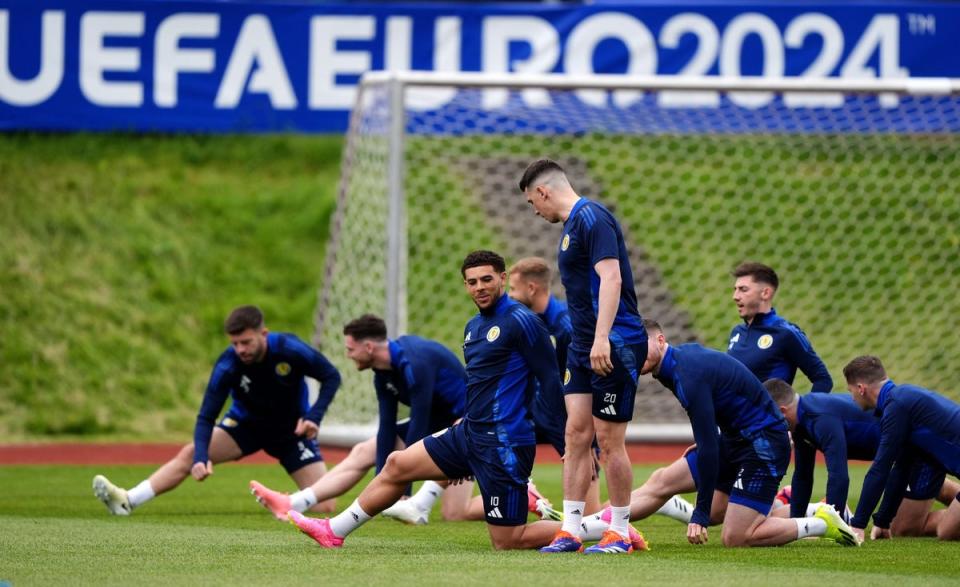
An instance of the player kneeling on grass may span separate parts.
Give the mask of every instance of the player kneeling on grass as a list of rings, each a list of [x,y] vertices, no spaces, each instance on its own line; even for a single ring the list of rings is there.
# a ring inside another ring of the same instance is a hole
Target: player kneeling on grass
[[[386,323],[377,316],[366,314],[347,323],[343,329],[345,354],[354,362],[358,370],[372,370],[379,411],[379,424],[376,436],[354,446],[348,456],[312,486],[290,495],[273,490],[256,481],[250,481],[250,489],[260,503],[266,507],[279,519],[287,522],[287,512],[292,509],[302,513],[318,502],[336,498],[355,486],[374,465],[380,473],[392,451],[410,446],[428,435],[448,427],[463,415],[466,401],[466,374],[460,360],[449,350],[438,342],[411,335],[388,339]],[[448,492],[444,500],[444,516],[451,510],[463,509],[458,503],[471,498],[472,483],[457,491]],[[440,492],[435,482],[425,483],[426,499],[435,498]],[[397,417],[400,403],[410,408],[410,418],[398,422]],[[410,523],[427,523],[427,514],[413,513]]]
[[[534,377],[542,388],[557,388],[560,382],[548,334],[542,322],[528,309],[504,295],[505,265],[503,258],[491,251],[475,251],[467,256],[461,267],[464,285],[480,312],[466,325],[463,344],[467,375],[467,403],[465,416],[458,424],[390,455],[384,468],[343,513],[330,519],[310,519],[296,512],[289,512],[290,521],[325,548],[341,547],[345,537],[396,501],[411,481],[475,478],[480,489],[492,544],[497,549],[537,548],[548,543],[560,527],[560,523],[543,521],[527,524],[527,481],[531,473],[535,450],[535,433],[530,407],[535,389]],[[607,545],[602,548],[616,547],[628,552],[645,546],[638,532],[632,539],[624,537],[621,545]]]
[[[861,538],[882,494],[883,502],[873,517],[874,526],[870,537],[876,539],[889,538],[893,514],[900,516],[901,504],[913,476],[911,472],[919,461],[928,463],[924,476],[943,479],[945,472],[960,477],[960,405],[932,391],[911,384],[897,384],[889,379],[879,357],[865,355],[854,359],[843,368],[848,389],[855,402],[864,410],[872,410],[880,419],[880,436],[875,459],[864,479],[859,501],[850,525]],[[941,510],[923,518],[923,525],[928,533],[934,528],[940,540],[960,540],[960,493],[946,510]],[[929,492],[921,510],[926,511],[935,492]]]
[[[673,392],[689,415],[697,447],[698,492],[696,506],[688,526],[687,538],[693,545],[707,542],[712,506],[716,497],[728,502],[723,520],[722,541],[725,546],[776,546],[809,536],[822,536],[844,545],[857,546],[860,542],[832,506],[825,505],[817,510],[814,517],[791,519],[767,517],[790,459],[790,443],[786,421],[760,381],[740,362],[729,356],[694,343],[672,346],[667,343],[660,325],[647,319],[644,324],[649,335],[648,354],[641,373],[650,373]]]
[[[112,514],[129,515],[133,509],[156,496],[172,490],[191,474],[198,482],[213,474],[213,464],[235,460],[262,449],[279,460],[299,488],[310,486],[324,475],[326,469],[315,440],[319,424],[341,381],[338,371],[323,355],[292,334],[271,333],[263,326],[263,313],[256,306],[242,306],[232,311],[225,323],[225,331],[232,345],[218,359],[211,375],[198,416],[194,434],[194,442],[183,447],[175,457],[130,490],[120,489],[100,474],[93,478],[94,495],[103,502]],[[308,391],[305,375],[320,381],[320,392],[314,404],[308,410]],[[213,426],[229,394],[233,396],[233,404],[218,425]],[[318,504],[318,511],[333,511],[333,502]]]

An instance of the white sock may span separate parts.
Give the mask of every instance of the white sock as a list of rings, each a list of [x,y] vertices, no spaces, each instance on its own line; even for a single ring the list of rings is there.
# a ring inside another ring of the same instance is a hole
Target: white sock
[[[625,539],[629,539],[629,529],[628,529],[630,514],[630,508],[629,504],[625,506],[611,506],[611,521],[608,529],[615,531]]]
[[[360,507],[358,500],[355,500],[345,511],[329,520],[331,529],[336,536],[343,538],[372,518]]]
[[[312,488],[308,487],[308,488],[301,490],[290,495],[290,501],[291,509],[301,513],[305,512],[318,502],[317,498]]]
[[[425,481],[420,488],[410,499],[411,504],[423,512],[430,512],[438,498],[442,495],[444,488],[434,481]]]
[[[609,523],[601,519],[602,512],[588,516],[582,518],[581,529],[581,539],[585,541],[597,541],[601,539],[603,532],[609,528]]]
[[[813,517],[816,511],[822,503],[809,503],[804,514],[808,517]]]
[[[806,517],[804,518],[796,518],[794,519],[797,525],[798,533],[797,539],[801,539],[811,536],[823,536],[827,530],[827,525],[825,521],[815,517]]]
[[[654,513],[666,516],[681,522],[689,524],[694,506],[680,496],[672,496],[662,507]]]
[[[133,488],[127,491],[128,500],[132,509],[152,499],[156,495],[148,480],[144,480]]]
[[[563,502],[563,511],[564,517],[561,530],[565,531],[574,536],[579,536],[581,529],[581,525],[585,503],[584,501],[572,501],[564,499]]]

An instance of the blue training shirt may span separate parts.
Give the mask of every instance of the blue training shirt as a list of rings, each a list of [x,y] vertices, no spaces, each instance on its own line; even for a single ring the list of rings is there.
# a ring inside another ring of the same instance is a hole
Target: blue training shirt
[[[813,348],[803,331],[797,326],[778,315],[774,308],[769,313],[756,315],[749,325],[745,322],[734,327],[731,331],[727,353],[743,363],[762,381],[774,378],[779,378],[792,385],[798,369],[805,374],[812,384],[812,391],[828,393],[833,389],[833,382],[828,370]]]
[[[826,499],[828,503],[837,507],[842,512],[847,502],[849,487],[848,459],[872,461],[876,454],[880,436],[880,420],[871,413],[864,412],[849,395],[830,395],[819,393],[800,396],[797,411],[797,422],[793,435],[795,457],[792,484],[791,517],[803,517],[812,494],[816,451],[824,452],[828,473]]]
[[[435,431],[431,427],[432,422],[451,422],[463,416],[466,400],[466,374],[463,366],[455,354],[438,342],[411,335],[407,335],[388,341],[391,368],[387,370],[374,370],[374,384],[379,405],[376,466],[378,474],[396,445],[398,404],[403,404],[410,407],[410,418],[407,433],[404,439],[406,446],[410,446]]]
[[[467,376],[467,401],[464,419],[468,430],[477,442],[493,445],[515,446],[535,444],[535,433],[531,410],[536,390],[535,380],[539,383],[541,393],[562,395],[561,383],[553,348],[543,321],[522,304],[502,295],[491,307],[479,313],[466,324],[463,345]]]
[[[787,423],[763,385],[744,365],[732,357],[695,343],[668,347],[655,378],[672,391],[688,414],[692,426],[697,449],[697,464],[699,475],[697,502],[690,522],[709,526],[711,506],[719,469],[719,439],[716,428],[726,437],[745,440],[753,445],[759,458],[769,455],[768,444],[761,434],[768,430],[788,431]]]
[[[226,416],[243,423],[250,423],[268,430],[292,435],[298,419],[303,418],[319,424],[342,381],[339,372],[321,353],[290,333],[267,333],[267,352],[261,361],[248,365],[242,362],[231,347],[223,352],[214,366],[198,415],[194,433],[195,462],[207,463],[209,444],[213,428],[228,395],[232,397],[233,402]],[[320,384],[319,396],[313,406],[308,405],[308,390],[305,375],[318,380]]]
[[[611,342],[623,344],[637,344],[646,342],[647,337],[638,309],[633,277],[628,254],[620,226],[612,214],[599,203],[581,197],[572,209],[565,223],[559,246],[558,263],[562,283],[566,291],[568,307],[573,330],[571,348],[583,352],[589,352],[593,345],[596,329],[600,279],[594,268],[599,261],[610,258],[619,260],[621,287],[619,303],[610,335]]]
[[[544,313],[538,315],[546,325],[554,348],[557,361],[558,374],[565,372],[567,349],[570,343],[572,328],[568,313],[566,304],[551,295]],[[562,392],[562,387],[557,389],[557,393],[544,393],[538,386],[534,410],[534,418],[538,427],[555,432],[560,435],[564,434],[566,419],[566,411],[565,402]]]
[[[931,458],[952,475],[960,475],[960,405],[927,389],[907,384],[898,385],[888,379],[880,389],[875,413],[880,419],[880,440],[876,456],[864,480],[859,503],[851,525],[857,528],[865,528],[869,517],[876,507],[885,488],[896,494],[885,496],[891,501],[889,509],[896,510],[905,488],[906,477],[896,486],[887,485],[892,466],[899,459],[912,457],[908,454],[911,444]],[[887,520],[875,517],[874,521],[881,527],[886,527]]]

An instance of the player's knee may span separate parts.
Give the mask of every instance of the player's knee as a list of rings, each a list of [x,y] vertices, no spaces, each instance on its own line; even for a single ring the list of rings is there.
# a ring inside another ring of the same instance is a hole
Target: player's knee
[[[183,446],[173,460],[177,464],[178,468],[188,472],[192,466],[195,452],[193,443],[188,444]]]
[[[496,550],[511,550],[520,548],[519,542],[511,535],[509,536],[491,536],[492,547]]]
[[[722,535],[722,542],[725,548],[732,548],[751,546],[748,537],[740,534],[729,532],[731,533],[724,532]]]
[[[923,532],[922,524],[910,523],[906,523],[901,520],[894,520],[890,527],[891,535],[895,537],[917,537],[922,536]]]
[[[400,452],[396,451],[389,455],[381,472],[380,475],[384,480],[392,482],[398,482],[407,478],[410,471],[410,467]]]

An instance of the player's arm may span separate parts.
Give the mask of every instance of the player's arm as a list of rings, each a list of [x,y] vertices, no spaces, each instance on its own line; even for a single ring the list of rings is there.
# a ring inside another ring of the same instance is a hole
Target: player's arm
[[[541,319],[530,313],[517,311],[513,315],[519,325],[521,331],[518,342],[518,350],[532,372],[540,384],[540,393],[545,394],[549,397],[562,397],[562,385],[557,367],[554,350],[549,338],[549,334]]]
[[[697,464],[699,475],[696,506],[692,515],[690,525],[696,524],[704,528],[708,527],[710,523],[711,507],[719,469],[719,439],[712,396],[707,388],[689,387],[684,389],[689,401],[687,409],[692,427],[697,450]]]
[[[789,337],[791,342],[787,346],[787,352],[789,360],[798,367],[803,374],[809,379],[812,385],[812,392],[830,393],[833,388],[833,380],[826,366],[814,350],[812,345],[803,332],[798,329]]]
[[[828,474],[826,493],[826,499],[827,503],[834,506],[842,516],[846,506],[849,489],[848,454],[848,449],[845,430],[841,419],[830,415],[823,415],[815,420],[815,436],[818,440],[825,457]],[[806,507],[806,501],[802,505]]]
[[[383,378],[379,375],[374,377],[379,409],[379,422],[376,446],[376,472],[379,474],[386,462],[388,456],[396,448],[398,401],[386,388]]]
[[[851,526],[862,531],[866,526],[880,499],[894,463],[899,457],[909,433],[909,415],[892,401],[888,400],[888,404],[880,424],[880,440],[876,456],[864,480],[859,502],[854,516],[851,521]]]
[[[794,470],[791,483],[792,490],[790,510],[790,516],[796,518],[805,516],[806,508],[811,498],[813,486],[815,467],[816,448],[803,438],[798,438],[795,434],[794,439]]]
[[[609,338],[619,304],[622,281],[618,258],[608,258],[595,263],[594,268],[600,280],[598,299],[597,319],[594,342],[590,354],[591,366],[594,372],[600,375],[607,375],[613,371],[613,366]]]
[[[415,366],[407,365],[404,373],[410,395],[410,420],[405,442],[406,446],[411,446],[418,441],[426,437],[431,432],[430,425],[434,399],[436,382],[436,369],[422,360]]]
[[[619,244],[616,227],[610,218],[603,217],[597,219],[589,228],[586,235],[586,243],[590,260],[599,279],[597,318],[594,343],[590,353],[591,367],[596,374],[603,376],[607,375],[613,371],[609,338],[619,306],[622,283],[619,261]]]
[[[325,413],[341,384],[341,377],[339,372],[322,353],[300,341],[296,341],[296,352],[304,362],[304,373],[320,382],[320,387],[317,399],[302,419],[317,425],[321,422]]]
[[[909,481],[910,470],[915,461],[903,451],[893,466],[884,488],[883,497],[879,507],[873,517],[874,527],[884,529],[889,529],[906,492]]]
[[[194,457],[191,472],[197,480],[202,480],[212,472],[212,465],[209,460],[208,450],[214,426],[229,393],[232,380],[229,365],[221,359],[213,368],[197,418],[194,431]]]

